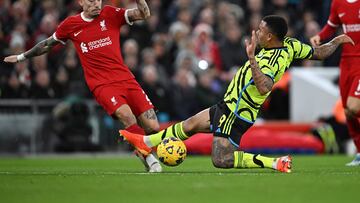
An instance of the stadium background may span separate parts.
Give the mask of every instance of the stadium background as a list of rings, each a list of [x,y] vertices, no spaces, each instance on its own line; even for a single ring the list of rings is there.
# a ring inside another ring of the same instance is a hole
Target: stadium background
[[[152,0],[148,2],[152,15],[147,21],[137,22],[132,26],[124,25],[121,30],[121,49],[123,58],[157,109],[158,118],[165,126],[170,122],[182,120],[220,100],[237,67],[247,60],[244,42],[252,29],[256,29],[262,17],[268,14],[278,14],[288,19],[289,29],[288,35],[309,43],[309,37],[315,35],[326,22],[331,0],[273,0],[269,1],[257,0]],[[0,62],[0,153],[30,153],[76,151],[116,151],[127,150],[128,146],[121,142],[117,143],[117,130],[122,126],[117,122],[112,120],[93,100],[84,80],[81,65],[71,42],[63,46],[57,46],[49,53],[15,65]],[[21,53],[53,34],[58,23],[67,16],[78,13],[81,9],[75,0],[1,0],[0,5],[0,58],[13,54]],[[264,107],[261,114],[261,121],[290,121],[290,99],[289,78],[277,87]],[[333,56],[323,62],[307,61],[299,61],[293,65],[300,69],[317,66],[322,67],[328,66],[336,68],[340,55],[339,49]],[[104,4],[129,8],[137,6],[132,0],[103,0]],[[313,125],[309,124],[305,130],[300,126],[294,127],[299,131],[309,133]]]
[[[143,166],[137,158],[129,152],[129,146],[122,142],[117,143],[117,131],[121,126],[110,118],[92,99],[85,84],[79,62],[71,43],[56,47],[49,54],[26,61],[13,66],[2,62],[5,56],[22,52],[52,34],[58,23],[67,16],[80,12],[76,0],[0,0],[0,202],[42,203],[71,202],[81,203],[116,202],[180,202],[240,202],[255,203],[261,202],[318,203],[358,202],[357,197],[360,180],[359,168],[345,166],[353,157],[342,155],[303,156],[298,153],[325,153],[324,145],[311,129],[318,127],[317,116],[304,118],[301,123],[292,123],[291,108],[297,108],[306,117],[321,108],[330,115],[338,93],[335,85],[333,95],[316,86],[299,86],[303,89],[299,93],[292,82],[309,85],[314,82],[326,84],[323,76],[314,78],[315,75],[325,75],[331,73],[326,85],[336,82],[340,49],[325,62],[304,61],[296,63],[294,70],[305,73],[286,75],[287,80],[280,82],[263,109],[254,133],[243,144],[268,153],[294,154],[293,170],[291,174],[283,174],[273,170],[255,169],[218,169],[213,167],[209,156],[190,156],[178,167],[163,167],[163,174],[145,174]],[[196,111],[213,104],[220,98],[236,67],[246,60],[243,43],[251,29],[255,29],[261,17],[267,14],[280,14],[288,19],[290,28],[289,35],[308,42],[309,37],[315,34],[326,21],[331,0],[148,0],[152,16],[149,20],[137,23],[131,27],[122,27],[121,40],[123,57],[158,109],[158,116],[163,125],[186,118]],[[134,0],[103,0],[104,4],[126,7],[135,7]],[[196,136],[193,145],[205,144],[204,149],[209,150],[209,135]],[[328,129],[325,125],[330,125],[336,129],[331,116],[323,119],[319,129]],[[286,148],[294,144],[302,145],[297,151],[290,151]],[[102,153],[55,153],[53,152],[72,152],[94,151]],[[294,99],[303,106],[293,105],[292,95],[300,95]],[[268,146],[280,147],[280,151],[269,151]],[[258,142],[265,140],[276,141],[269,143]],[[312,66],[319,67],[314,73]],[[319,89],[315,93],[309,91]]]

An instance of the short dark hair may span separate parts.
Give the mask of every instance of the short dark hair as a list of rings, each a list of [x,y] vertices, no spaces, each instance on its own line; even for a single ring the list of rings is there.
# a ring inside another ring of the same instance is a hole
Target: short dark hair
[[[275,35],[279,40],[283,40],[288,30],[288,26],[286,21],[283,17],[276,15],[268,15],[263,18],[263,21],[266,22],[267,27],[269,28],[271,33]]]

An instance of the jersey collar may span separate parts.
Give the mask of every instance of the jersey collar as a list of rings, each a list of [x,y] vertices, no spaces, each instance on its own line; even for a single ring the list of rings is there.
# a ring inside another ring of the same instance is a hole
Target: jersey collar
[[[285,49],[288,47],[283,46],[281,47],[276,47],[268,48],[264,48],[264,50],[269,51],[267,50],[278,49]]]
[[[90,18],[86,18],[84,15],[84,11],[83,13],[82,11],[80,15],[81,17],[84,21],[89,22],[93,21],[95,19]]]

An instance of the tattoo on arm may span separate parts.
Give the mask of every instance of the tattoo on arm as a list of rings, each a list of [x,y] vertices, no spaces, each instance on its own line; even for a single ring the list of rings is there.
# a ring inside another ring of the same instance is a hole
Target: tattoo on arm
[[[136,0],[137,5],[138,9],[142,15],[142,16],[144,19],[149,17],[150,15],[150,10],[145,0]]]
[[[42,41],[37,44],[32,48],[24,53],[24,55],[26,58],[30,58],[35,56],[39,56],[50,51],[52,47],[59,43],[60,42],[56,41],[52,36]]]
[[[262,73],[259,67],[257,62],[256,62],[255,58],[251,58],[249,59],[252,75],[253,79],[256,87],[260,93],[261,94],[263,95],[271,91],[273,84],[274,84],[271,78]]]
[[[212,150],[212,159],[214,166],[218,167],[219,168],[233,168],[234,160],[234,151],[236,151],[236,147],[231,144],[226,138],[220,137],[215,137],[214,135]]]
[[[335,38],[329,42],[318,47],[316,47],[315,46],[313,55],[311,59],[317,59],[321,60],[326,58],[332,54],[338,47],[341,43],[341,41],[337,38]]]
[[[136,0],[137,6],[137,8],[133,9],[129,9],[128,13],[128,17],[130,21],[133,21],[147,19],[149,16],[150,18],[150,10],[145,0]]]

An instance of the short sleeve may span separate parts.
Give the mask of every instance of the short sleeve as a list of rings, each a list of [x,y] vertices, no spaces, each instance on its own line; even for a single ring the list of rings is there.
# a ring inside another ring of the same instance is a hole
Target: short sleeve
[[[285,41],[290,44],[290,45],[294,52],[294,59],[310,59],[313,55],[314,50],[313,49],[311,45],[304,43],[296,39],[292,38],[286,38]]]
[[[341,23],[340,18],[339,18],[337,9],[339,8],[338,1],[334,0],[331,5],[329,18],[328,19],[327,24],[331,26],[332,27],[338,27]]]
[[[54,34],[53,33],[53,38],[57,41],[58,41],[63,44],[65,44],[65,43],[69,38],[69,32],[67,28],[65,27],[67,27],[67,23],[66,23],[67,21],[66,20],[64,21],[63,22],[59,24]]]
[[[120,27],[125,24],[127,24],[132,25],[133,23],[129,20],[127,15],[128,11],[127,9],[122,8],[118,8],[110,6],[105,6],[104,9],[105,12],[109,14],[110,15],[108,15],[112,22],[118,26],[119,27]]]

